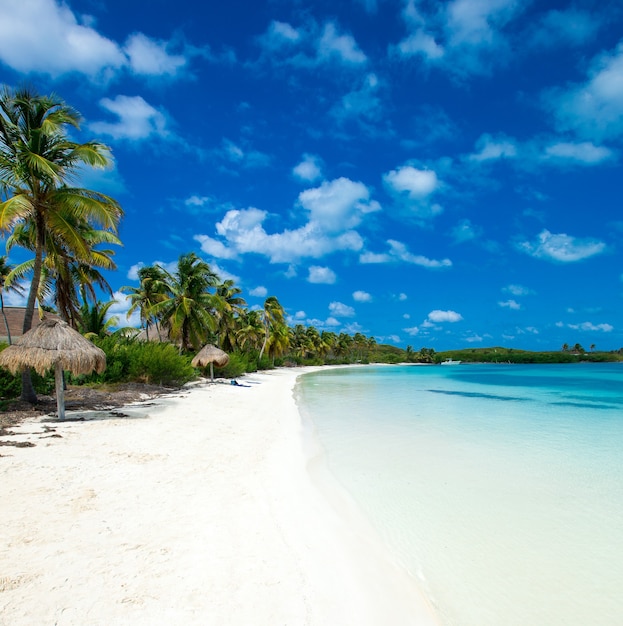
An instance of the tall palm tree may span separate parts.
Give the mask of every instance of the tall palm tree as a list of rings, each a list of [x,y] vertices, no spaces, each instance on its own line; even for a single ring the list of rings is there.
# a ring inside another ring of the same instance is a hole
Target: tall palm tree
[[[7,280],[14,268],[8,264],[6,255],[5,256],[0,257],[0,308],[6,329],[7,333],[7,337],[9,345],[12,343],[12,339],[10,330],[4,307],[3,291],[4,292],[12,291],[19,294],[23,293],[22,287],[17,283],[11,283]]]
[[[237,347],[242,350],[249,349],[254,350],[258,350],[262,341],[264,330],[261,314],[259,310],[251,310],[249,311],[244,311],[240,317],[238,324],[238,328],[235,332]]]
[[[75,232],[75,236],[81,238],[88,253],[84,256],[79,256],[67,248],[63,241],[57,240],[51,233],[46,237],[43,264],[37,297],[40,302],[47,297],[52,297],[60,317],[77,329],[79,321],[81,304],[89,300],[94,303],[98,301],[95,286],[112,296],[112,288],[98,269],[115,270],[116,266],[112,259],[114,251],[95,247],[101,244],[110,244],[121,245],[120,241],[112,232],[92,228],[87,222],[67,214],[65,218]],[[25,222],[16,226],[6,243],[7,251],[17,245],[34,252],[35,242],[35,233],[31,223]],[[15,268],[12,279],[21,278],[33,270],[35,259],[30,259]]]
[[[275,296],[270,296],[265,300],[263,309],[261,313],[265,333],[262,347],[260,351],[259,360],[261,360],[269,339],[271,328],[272,328],[284,323],[285,319],[285,311]]]
[[[170,339],[180,341],[181,349],[187,352],[191,348],[198,349],[206,340],[209,332],[213,332],[216,326],[215,319],[211,312],[214,303],[212,294],[209,290],[217,285],[218,277],[210,268],[208,264],[201,259],[193,252],[179,257],[177,270],[173,274],[169,274],[168,293],[164,300],[153,305],[152,313],[161,319],[163,324],[168,331]]]
[[[169,288],[168,281],[169,276],[164,269],[157,265],[141,267],[138,271],[139,287],[125,286],[121,287],[121,291],[128,294],[131,304],[128,313],[128,318],[134,311],[138,310],[140,316],[141,324],[145,329],[147,338],[149,341],[149,330],[152,325],[155,325],[159,338],[162,339],[160,335],[160,326],[157,319],[153,313],[153,308],[156,303],[166,300]]]
[[[236,346],[236,338],[237,322],[240,318],[246,305],[246,301],[240,296],[242,290],[235,286],[234,280],[228,279],[216,286],[213,299],[214,315],[216,319],[217,333],[217,344],[225,351],[233,351]]]
[[[31,329],[34,310],[39,291],[47,237],[60,242],[78,258],[83,259],[89,255],[88,243],[75,232],[64,216],[71,213],[82,221],[115,233],[122,215],[121,206],[110,197],[92,190],[69,186],[78,176],[80,167],[87,166],[105,168],[111,163],[109,147],[97,142],[78,143],[68,139],[68,129],[79,129],[80,115],[55,95],[41,96],[28,89],[12,89],[4,87],[0,93],[0,201],[0,231],[11,232],[18,225],[25,222],[32,224],[34,240],[34,253],[33,274],[24,317],[23,333]],[[22,398],[30,402],[37,402],[28,369],[22,375]]]

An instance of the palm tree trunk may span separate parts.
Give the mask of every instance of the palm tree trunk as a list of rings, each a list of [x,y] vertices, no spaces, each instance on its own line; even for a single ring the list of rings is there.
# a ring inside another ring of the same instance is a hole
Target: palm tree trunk
[[[24,317],[22,333],[24,334],[31,329],[34,312],[35,304],[37,298],[41,276],[42,267],[43,247],[41,238],[38,234],[37,240],[34,265],[33,270],[33,275],[25,312]],[[22,386],[21,399],[32,404],[36,404],[37,398],[32,381],[31,372],[30,368],[25,368],[22,372],[21,376],[22,380]]]
[[[8,343],[10,345],[12,344],[12,340],[9,326],[4,307],[3,297],[1,291],[0,292],[0,307],[4,321],[5,327],[6,327]]]

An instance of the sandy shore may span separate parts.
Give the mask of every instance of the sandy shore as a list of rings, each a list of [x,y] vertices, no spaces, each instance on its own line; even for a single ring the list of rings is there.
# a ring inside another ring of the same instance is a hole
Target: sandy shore
[[[303,449],[302,426],[292,392],[299,370],[285,370],[246,376],[245,387],[201,383],[154,402],[133,405],[116,412],[68,414],[87,420],[64,422],[28,420],[16,428],[14,439],[36,443],[30,448],[0,447],[0,625],[169,625],[260,626],[431,625],[436,623],[410,577],[393,563],[371,532],[339,507],[311,479]]]

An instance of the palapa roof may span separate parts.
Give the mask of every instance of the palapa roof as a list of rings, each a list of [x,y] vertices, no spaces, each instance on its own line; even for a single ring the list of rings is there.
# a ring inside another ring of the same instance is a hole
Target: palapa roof
[[[58,319],[44,319],[35,327],[17,339],[14,344],[8,347],[0,353],[0,366],[7,368],[13,373],[17,373],[26,367],[33,367],[41,376],[54,367],[59,361],[63,368],[77,375],[90,373],[95,370],[100,374],[106,367],[106,358],[105,353],[62,320]]]
[[[193,359],[191,363],[193,367],[204,367],[211,363],[212,363],[218,367],[223,367],[229,363],[229,356],[222,350],[211,344],[206,344]]]

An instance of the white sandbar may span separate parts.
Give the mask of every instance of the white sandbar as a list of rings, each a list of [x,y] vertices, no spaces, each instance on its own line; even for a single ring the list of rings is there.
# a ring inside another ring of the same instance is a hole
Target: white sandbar
[[[302,424],[292,393],[300,369],[282,369],[241,378],[246,387],[201,383],[152,402],[122,408],[123,418],[109,413],[68,413],[68,418],[87,417],[84,422],[47,423],[29,419],[14,429],[18,434],[10,439],[35,442],[35,448],[0,447],[0,624],[13,626],[52,625],[134,625],[295,626],[434,625],[435,620],[408,574],[394,564],[377,539],[325,496],[311,479],[303,447]]]

